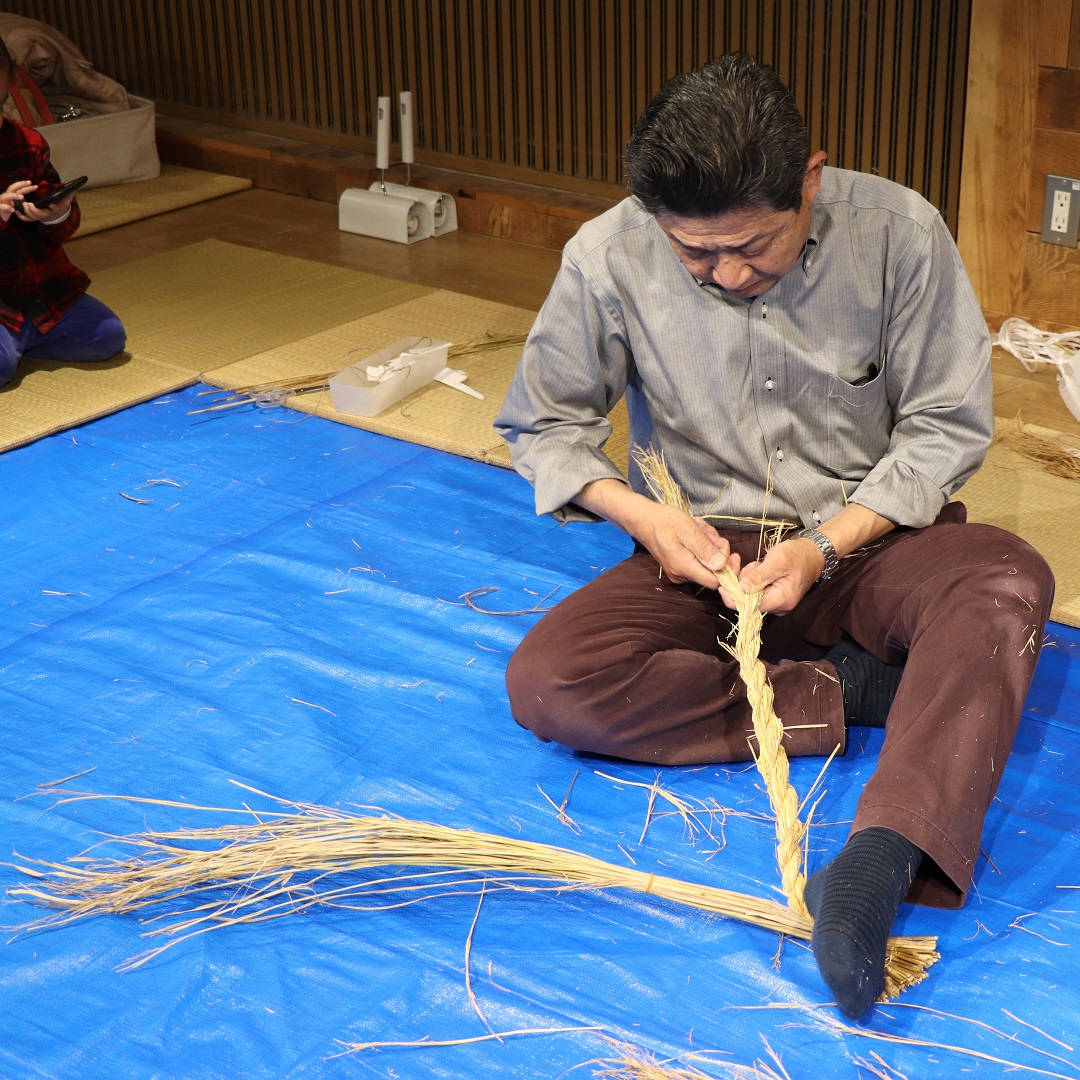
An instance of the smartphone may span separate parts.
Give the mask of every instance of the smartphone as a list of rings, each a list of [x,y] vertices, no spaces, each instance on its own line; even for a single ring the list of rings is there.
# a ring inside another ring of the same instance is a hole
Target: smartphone
[[[65,183],[59,187],[45,194],[21,200],[40,209],[46,208],[61,200],[81,188],[88,180],[88,176],[82,176]]]

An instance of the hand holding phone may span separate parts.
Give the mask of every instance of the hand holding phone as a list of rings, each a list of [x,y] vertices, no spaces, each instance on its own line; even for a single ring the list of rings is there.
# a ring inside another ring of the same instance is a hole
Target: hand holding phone
[[[72,194],[86,184],[88,180],[88,176],[82,176],[65,183],[59,187],[45,194],[29,197],[22,201],[39,209],[45,209]]]

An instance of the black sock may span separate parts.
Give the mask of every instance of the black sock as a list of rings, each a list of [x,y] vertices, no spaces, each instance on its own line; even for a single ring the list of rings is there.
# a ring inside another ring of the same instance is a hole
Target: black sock
[[[844,638],[827,652],[824,659],[833,665],[841,682],[846,724],[883,728],[904,671],[903,666],[884,663],[849,638]]]
[[[886,943],[901,904],[921,863],[923,852],[897,832],[881,827],[871,827],[854,834],[834,861],[810,877],[805,887],[805,900],[814,918],[812,949],[820,971],[844,1013],[853,1020],[862,1017],[884,990]]]

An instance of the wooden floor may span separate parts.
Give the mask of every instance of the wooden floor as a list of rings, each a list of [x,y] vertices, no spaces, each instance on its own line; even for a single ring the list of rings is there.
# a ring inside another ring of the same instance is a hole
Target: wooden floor
[[[335,205],[259,189],[253,189],[73,241],[66,245],[72,260],[90,274],[152,254],[211,238],[372,272],[535,310],[541,305],[560,264],[558,251],[460,231],[412,245],[401,245],[338,231]],[[1052,370],[1027,373],[1016,359],[995,349],[995,412],[1001,417],[1022,419],[1080,437],[1080,424],[1063,403]]]

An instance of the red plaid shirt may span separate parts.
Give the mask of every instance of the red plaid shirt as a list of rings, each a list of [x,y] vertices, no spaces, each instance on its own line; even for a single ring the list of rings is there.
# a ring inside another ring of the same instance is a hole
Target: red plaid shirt
[[[91,279],[68,260],[61,243],[72,237],[80,224],[80,212],[77,203],[73,203],[71,215],[59,225],[22,222],[13,215],[5,225],[0,224],[0,324],[17,332],[27,317],[42,334],[50,330],[86,289]],[[47,143],[38,131],[5,118],[0,129],[0,192],[18,180],[30,180],[40,185],[34,195],[44,194],[60,185],[60,178],[50,162]]]

